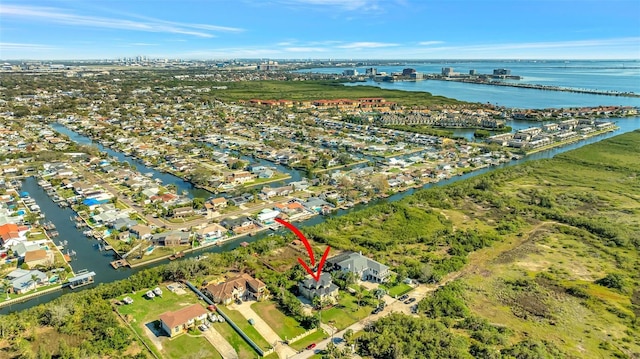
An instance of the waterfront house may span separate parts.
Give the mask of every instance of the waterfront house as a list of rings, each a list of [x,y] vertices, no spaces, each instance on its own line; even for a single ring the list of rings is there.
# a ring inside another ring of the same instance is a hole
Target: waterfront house
[[[266,296],[266,285],[261,281],[245,273],[244,273],[236,277],[231,278],[224,282],[217,284],[209,284],[203,288],[203,292],[215,302],[224,304],[226,305],[237,299],[248,300],[246,299],[261,300]]]
[[[255,223],[251,219],[247,217],[241,217],[237,218],[226,218],[219,223],[226,228],[233,231],[234,233],[239,234],[247,232],[257,227]]]
[[[227,231],[227,229],[216,223],[212,223],[196,231],[196,235],[197,235],[199,239],[207,241],[208,240],[213,240],[217,239],[222,238]]]
[[[155,234],[151,237],[151,241],[156,245],[165,246],[169,247],[183,245],[188,245],[190,242],[190,233],[181,231],[175,230],[173,231],[163,232]]]
[[[166,312],[160,315],[159,317],[163,330],[171,337],[173,337],[184,332],[189,328],[195,326],[196,322],[205,320],[207,315],[207,310],[199,304],[193,304],[193,305],[180,309],[174,312]]]
[[[215,209],[219,209],[227,207],[227,199],[223,197],[219,197],[221,198],[214,198],[210,201],[212,205],[213,205]]]
[[[11,272],[5,277],[9,282],[9,287],[11,292],[17,294],[23,294],[35,289],[37,285],[46,282],[47,278],[46,274],[38,270],[32,270],[16,269]]]
[[[24,256],[24,263],[28,265],[31,269],[32,268],[38,265],[42,265],[44,266],[48,265],[53,264],[54,260],[54,256],[52,251],[41,249],[36,249],[38,250],[27,251]]]
[[[300,294],[310,300],[314,300],[312,299],[318,296],[321,300],[327,298],[335,298],[338,293],[338,287],[332,283],[332,276],[328,273],[322,273],[318,281],[317,281],[309,275],[303,280],[298,283],[298,289]]]
[[[148,226],[141,224],[137,224],[129,228],[129,232],[135,237],[139,239],[143,239],[145,240],[150,239],[152,235],[152,231],[151,230]]]
[[[338,271],[354,273],[359,280],[370,281],[381,283],[387,281],[391,273],[389,267],[365,256],[363,256],[361,252],[345,252],[328,259],[327,259],[326,271]]]

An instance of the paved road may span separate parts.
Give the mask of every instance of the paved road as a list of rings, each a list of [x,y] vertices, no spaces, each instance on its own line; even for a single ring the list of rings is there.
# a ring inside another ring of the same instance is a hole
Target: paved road
[[[238,355],[234,349],[229,343],[222,335],[217,332],[211,325],[207,331],[203,332],[204,336],[225,359],[237,359]]]

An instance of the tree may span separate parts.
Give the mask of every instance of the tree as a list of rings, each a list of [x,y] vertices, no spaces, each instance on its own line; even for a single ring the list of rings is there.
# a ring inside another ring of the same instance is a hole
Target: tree
[[[37,293],[37,286],[38,276],[34,273],[32,273],[31,276],[31,280],[33,281],[35,290]]]
[[[202,209],[204,206],[205,201],[204,198],[201,198],[197,197],[193,199],[192,205],[194,209]]]
[[[5,293],[6,291],[6,300],[8,300],[10,299],[9,295],[10,287],[10,282],[8,279],[4,278],[3,280],[2,278],[3,290]]]
[[[616,273],[609,273],[604,277],[595,281],[595,285],[596,284],[609,288],[613,289],[622,290],[624,286],[624,281],[622,276]]]
[[[349,344],[350,344],[350,342],[353,337],[353,335],[354,333],[352,329],[348,329],[344,332],[343,336],[344,340]]]

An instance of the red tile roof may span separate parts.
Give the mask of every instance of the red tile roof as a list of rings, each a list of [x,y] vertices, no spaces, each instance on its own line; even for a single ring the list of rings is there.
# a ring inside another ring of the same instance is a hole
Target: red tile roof
[[[164,323],[171,329],[184,324],[191,320],[206,314],[207,312],[205,308],[198,304],[193,304],[192,306],[186,307],[174,312],[166,312],[160,315],[159,319]]]

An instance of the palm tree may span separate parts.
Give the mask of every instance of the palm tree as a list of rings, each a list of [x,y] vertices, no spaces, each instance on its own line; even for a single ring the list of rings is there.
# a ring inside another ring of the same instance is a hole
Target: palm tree
[[[37,293],[37,282],[38,276],[34,273],[32,273],[31,276],[31,280],[32,280],[34,284],[34,288]]]
[[[3,288],[3,289],[6,293],[7,297],[6,296],[6,300],[8,300],[11,298],[9,297],[10,281],[6,278],[2,280]]]

